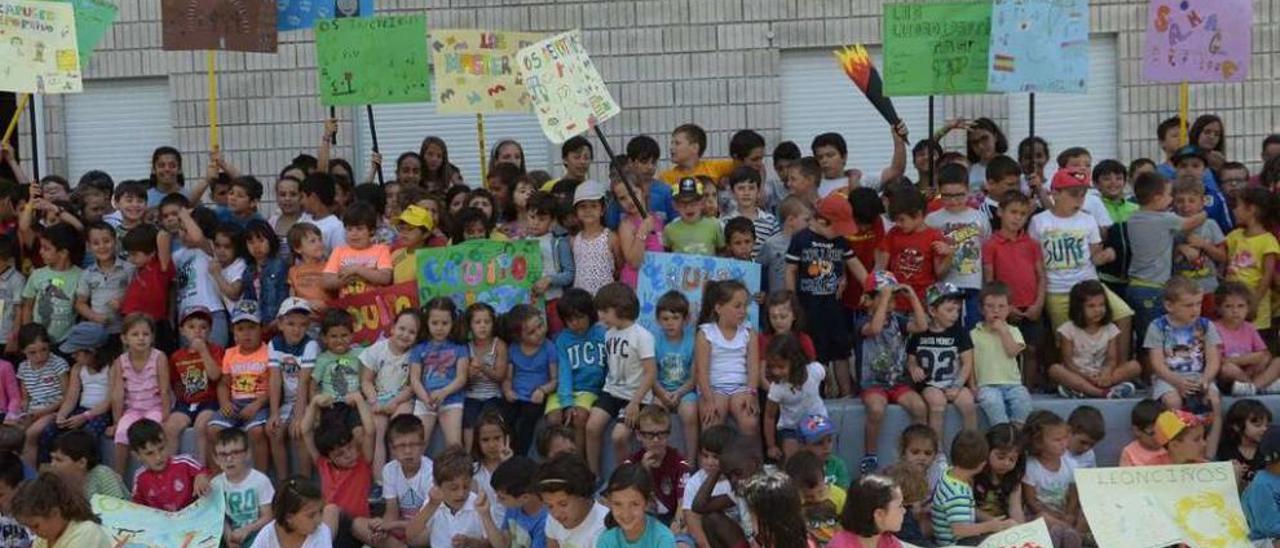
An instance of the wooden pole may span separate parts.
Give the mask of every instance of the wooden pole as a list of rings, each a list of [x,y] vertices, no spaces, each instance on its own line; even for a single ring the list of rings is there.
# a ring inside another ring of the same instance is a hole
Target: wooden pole
[[[378,143],[375,123],[373,110],[371,104],[366,104],[366,112],[371,134],[373,152],[380,153]],[[379,184],[381,185],[385,184],[384,178],[381,165],[379,165],[376,171]]]
[[[206,52],[208,96],[209,136],[211,151],[218,151],[220,147],[219,136],[218,117],[217,94],[216,60],[214,51],[210,50]]]
[[[598,125],[593,128],[597,136],[606,152],[611,168],[615,173],[623,182],[629,196],[635,205],[639,214],[642,218],[647,216],[646,209],[626,175],[617,164],[614,160],[615,156],[613,151],[608,141]]]

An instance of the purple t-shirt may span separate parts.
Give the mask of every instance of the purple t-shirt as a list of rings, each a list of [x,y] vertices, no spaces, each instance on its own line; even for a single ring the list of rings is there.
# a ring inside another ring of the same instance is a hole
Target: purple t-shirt
[[[1224,358],[1230,358],[1268,349],[1257,330],[1251,322],[1243,322],[1235,331],[1220,322],[1214,322],[1222,342],[1222,353]]]
[[[422,363],[422,383],[424,388],[429,391],[437,390],[447,386],[457,377],[457,365],[459,360],[469,357],[468,346],[450,341],[428,341],[416,345],[411,351],[409,359],[411,363]]]

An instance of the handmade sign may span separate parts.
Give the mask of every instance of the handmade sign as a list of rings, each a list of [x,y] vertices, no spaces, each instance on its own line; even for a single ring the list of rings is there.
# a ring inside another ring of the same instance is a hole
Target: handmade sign
[[[277,0],[277,28],[281,31],[287,31],[308,28],[312,28],[317,20],[331,19],[346,17],[368,17],[374,15],[374,0]]]
[[[1085,93],[1089,67],[1089,33],[1090,29],[1088,0],[995,0],[992,7],[988,91],[1013,92],[1040,92]]]
[[[559,143],[587,131],[618,114],[621,110],[614,100],[583,46],[580,31],[574,30],[554,36],[519,50],[517,57],[518,75],[522,78],[544,132],[552,142]]]
[[[430,97],[427,51],[427,23],[425,15],[412,16],[385,16],[366,18],[343,18],[318,21],[315,28],[316,54],[322,103],[326,105],[363,105],[393,103],[428,102]]]
[[[428,248],[417,251],[419,302],[425,305],[430,299],[441,296],[450,297],[460,309],[476,302],[487,302],[500,314],[508,311],[517,304],[534,304],[531,293],[532,286],[542,275],[542,258],[538,242],[531,240],[499,242],[488,240],[473,240],[462,244],[443,248]]]
[[[1153,548],[1185,543],[1192,546],[1249,547],[1248,528],[1240,503],[1232,464],[1227,461],[1206,464],[1088,469],[1076,469],[1075,478],[1082,506],[1099,547]]]
[[[987,70],[991,25],[991,1],[953,1],[933,3],[902,3],[885,5],[883,22],[885,95],[892,96],[983,93],[987,88]]]
[[[887,122],[891,126],[895,126],[901,121],[891,100],[884,95],[883,84],[879,71],[875,68],[867,51],[861,44],[855,44],[834,52],[836,57],[845,73],[855,85],[867,98]]]
[[[194,50],[218,50],[275,53],[277,49],[276,9],[275,0],[161,0],[162,38],[162,48],[169,51]]]
[[[112,497],[101,495],[94,495],[91,500],[92,511],[99,516],[104,527],[112,537],[114,548],[218,548],[223,531],[225,500],[222,491],[215,489],[179,512],[166,512]]]
[[[529,112],[531,105],[528,92],[516,68],[516,55],[520,50],[540,40],[543,35],[536,33],[494,31],[475,29],[432,29],[430,43],[433,66],[437,113],[450,113]]]
[[[74,9],[77,44],[81,67],[86,67],[93,51],[102,38],[110,28],[118,14],[118,8],[108,0],[58,0],[64,3],[70,3]]]
[[[0,91],[52,94],[82,92],[82,80],[73,7],[69,4],[24,0],[0,0],[0,61]]]
[[[709,281],[737,280],[743,283],[752,296],[761,290],[761,269],[759,264],[747,261],[700,255],[650,252],[645,254],[644,262],[640,270],[637,288],[638,299],[641,304],[639,323],[654,333],[662,332],[656,321],[656,304],[662,295],[673,290],[682,294],[689,300],[691,312],[696,315],[700,309],[705,283]],[[748,299],[748,325],[758,326],[759,311],[755,299]]]
[[[992,534],[979,544],[977,548],[1053,548],[1053,543],[1048,528],[1042,517],[1034,521],[1016,526],[999,533]],[[903,542],[904,548],[918,548],[917,546]],[[959,548],[954,546],[945,548]]]
[[[1238,82],[1247,79],[1252,50],[1251,29],[1253,9],[1251,0],[1151,0],[1149,5],[1143,53],[1143,75],[1145,80],[1156,82]]]
[[[417,308],[419,288],[416,281],[409,281],[385,287],[370,287],[366,291],[337,298],[331,303],[331,307],[348,310],[354,321],[354,329],[352,337],[355,342],[365,345],[372,344],[392,325],[397,314],[405,308]]]

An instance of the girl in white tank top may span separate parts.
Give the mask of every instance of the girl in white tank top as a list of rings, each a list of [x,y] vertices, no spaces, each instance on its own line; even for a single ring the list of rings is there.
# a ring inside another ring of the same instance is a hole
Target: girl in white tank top
[[[748,327],[747,308],[750,296],[745,286],[735,279],[717,282],[708,282],[705,287],[695,344],[695,372],[699,395],[699,409],[703,425],[721,424],[728,414],[732,414],[740,432],[755,433],[758,429],[759,402],[757,398],[757,388],[760,384],[760,373],[757,334]]]

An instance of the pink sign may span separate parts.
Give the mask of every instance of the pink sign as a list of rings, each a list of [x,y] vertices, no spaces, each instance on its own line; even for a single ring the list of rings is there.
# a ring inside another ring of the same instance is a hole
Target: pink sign
[[[1238,82],[1246,79],[1252,50],[1251,38],[1252,0],[1151,0],[1149,6],[1143,55],[1145,80],[1157,82]]]

